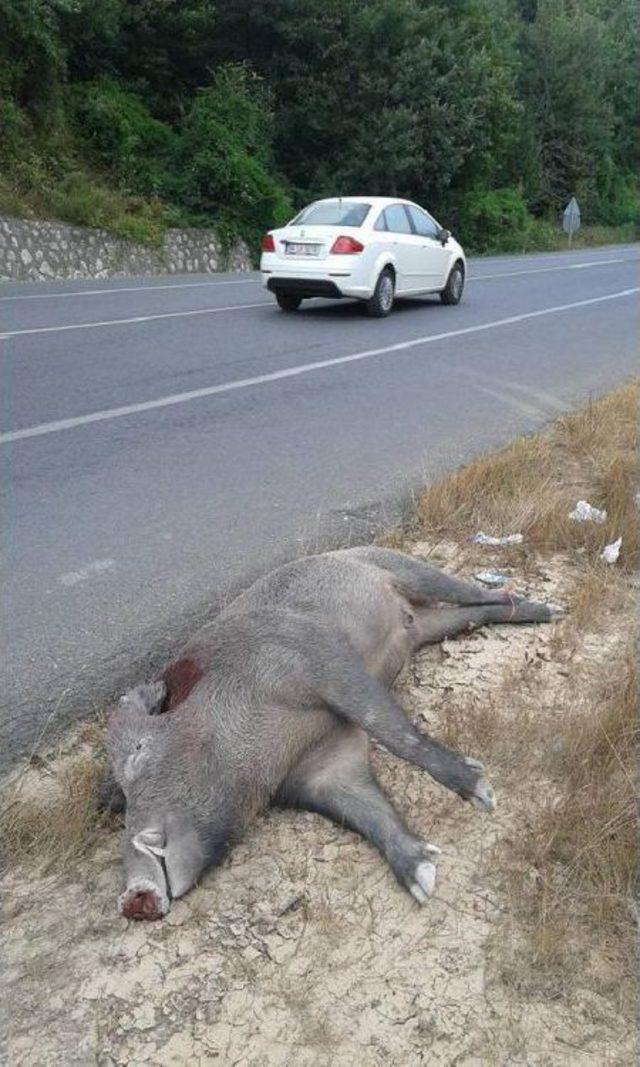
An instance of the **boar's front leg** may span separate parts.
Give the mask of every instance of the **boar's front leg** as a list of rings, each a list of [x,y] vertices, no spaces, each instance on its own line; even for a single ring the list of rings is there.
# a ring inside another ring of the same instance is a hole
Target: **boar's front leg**
[[[330,648],[318,649],[308,665],[309,673],[317,688],[317,695],[339,718],[360,727],[392,753],[423,768],[437,781],[463,798],[491,811],[496,805],[493,789],[483,775],[483,764],[448,748],[427,735],[419,732],[380,682],[368,674],[358,656],[336,641]]]
[[[433,891],[436,877],[435,863],[440,851],[436,846],[420,840],[409,833],[402,820],[380,788],[368,761],[368,742],[362,730],[339,724],[326,740],[310,751],[290,773],[278,792],[275,803],[317,812],[357,832],[374,845],[386,859],[400,883],[422,904]]]

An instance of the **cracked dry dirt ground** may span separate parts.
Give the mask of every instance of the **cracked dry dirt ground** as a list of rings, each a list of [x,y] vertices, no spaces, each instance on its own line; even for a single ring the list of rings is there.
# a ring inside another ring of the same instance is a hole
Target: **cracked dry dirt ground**
[[[443,848],[435,897],[422,909],[397,885],[388,867],[367,843],[315,815],[274,811],[258,822],[221,867],[210,874],[158,924],[125,923],[114,910],[120,882],[117,834],[104,832],[98,847],[72,870],[44,878],[14,870],[4,883],[5,913],[0,990],[8,1063],[13,1065],[138,1064],[233,1064],[247,1067],[448,1064],[630,1064],[634,1059],[632,1026],[606,994],[580,988],[570,1000],[520,993],[500,982],[500,934],[509,906],[496,875],[496,845],[518,832],[522,800],[494,766],[489,767],[500,800],[496,815],[487,817],[444,792],[425,775],[378,750],[374,758],[384,784],[414,830]],[[459,701],[472,692],[478,707],[499,694],[505,670],[522,677],[533,671],[542,714],[550,717],[550,743],[568,672],[554,655],[553,627],[491,628],[422,652],[399,685],[401,699],[415,720],[442,737]],[[542,599],[563,599],[572,564],[556,560],[535,566],[521,587]],[[603,655],[622,635],[613,631],[590,642],[587,635],[578,654]],[[545,782],[528,783],[521,790],[532,798]],[[509,714],[519,713],[516,689]]]

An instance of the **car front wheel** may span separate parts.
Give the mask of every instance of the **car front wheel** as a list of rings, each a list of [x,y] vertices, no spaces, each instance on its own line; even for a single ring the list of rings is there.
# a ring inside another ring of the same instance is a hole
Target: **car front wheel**
[[[292,312],[298,310],[301,303],[302,298],[291,293],[286,293],[280,292],[276,294],[276,300],[279,306],[283,311]]]
[[[365,302],[365,308],[368,315],[372,317],[386,317],[392,309],[395,295],[395,280],[393,272],[389,268],[385,268],[378,278],[374,292],[371,298]]]
[[[464,276],[464,269],[461,263],[457,261],[454,265],[449,275],[445,288],[441,291],[440,296],[442,303],[446,305],[456,305],[460,302],[463,293],[465,277]]]

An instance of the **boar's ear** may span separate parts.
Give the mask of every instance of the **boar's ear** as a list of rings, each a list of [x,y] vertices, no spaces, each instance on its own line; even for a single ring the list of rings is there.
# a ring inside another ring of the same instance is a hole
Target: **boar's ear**
[[[119,704],[110,712],[107,729],[107,748],[115,779],[126,792],[127,786],[135,780],[144,775],[151,762],[158,720],[150,717],[146,711],[132,710]]]
[[[124,710],[132,712],[138,711],[150,715],[160,714],[167,694],[167,685],[162,679],[154,682],[139,685],[125,693],[118,702],[118,707]]]

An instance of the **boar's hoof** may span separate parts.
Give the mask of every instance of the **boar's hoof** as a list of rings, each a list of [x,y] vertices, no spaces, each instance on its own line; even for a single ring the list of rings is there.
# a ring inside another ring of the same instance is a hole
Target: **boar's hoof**
[[[474,795],[470,798],[473,805],[477,808],[493,812],[496,808],[497,804],[494,791],[487,779],[480,778],[475,786]]]
[[[411,893],[416,900],[421,904],[425,903],[428,897],[432,895],[435,887],[436,875],[436,868],[434,863],[428,860],[423,860],[416,868],[414,875],[415,880],[409,887]]]
[[[142,880],[129,886],[119,898],[118,906],[120,914],[127,919],[148,921],[159,919],[166,915],[169,910],[169,900],[165,894],[161,894],[153,883]]]

